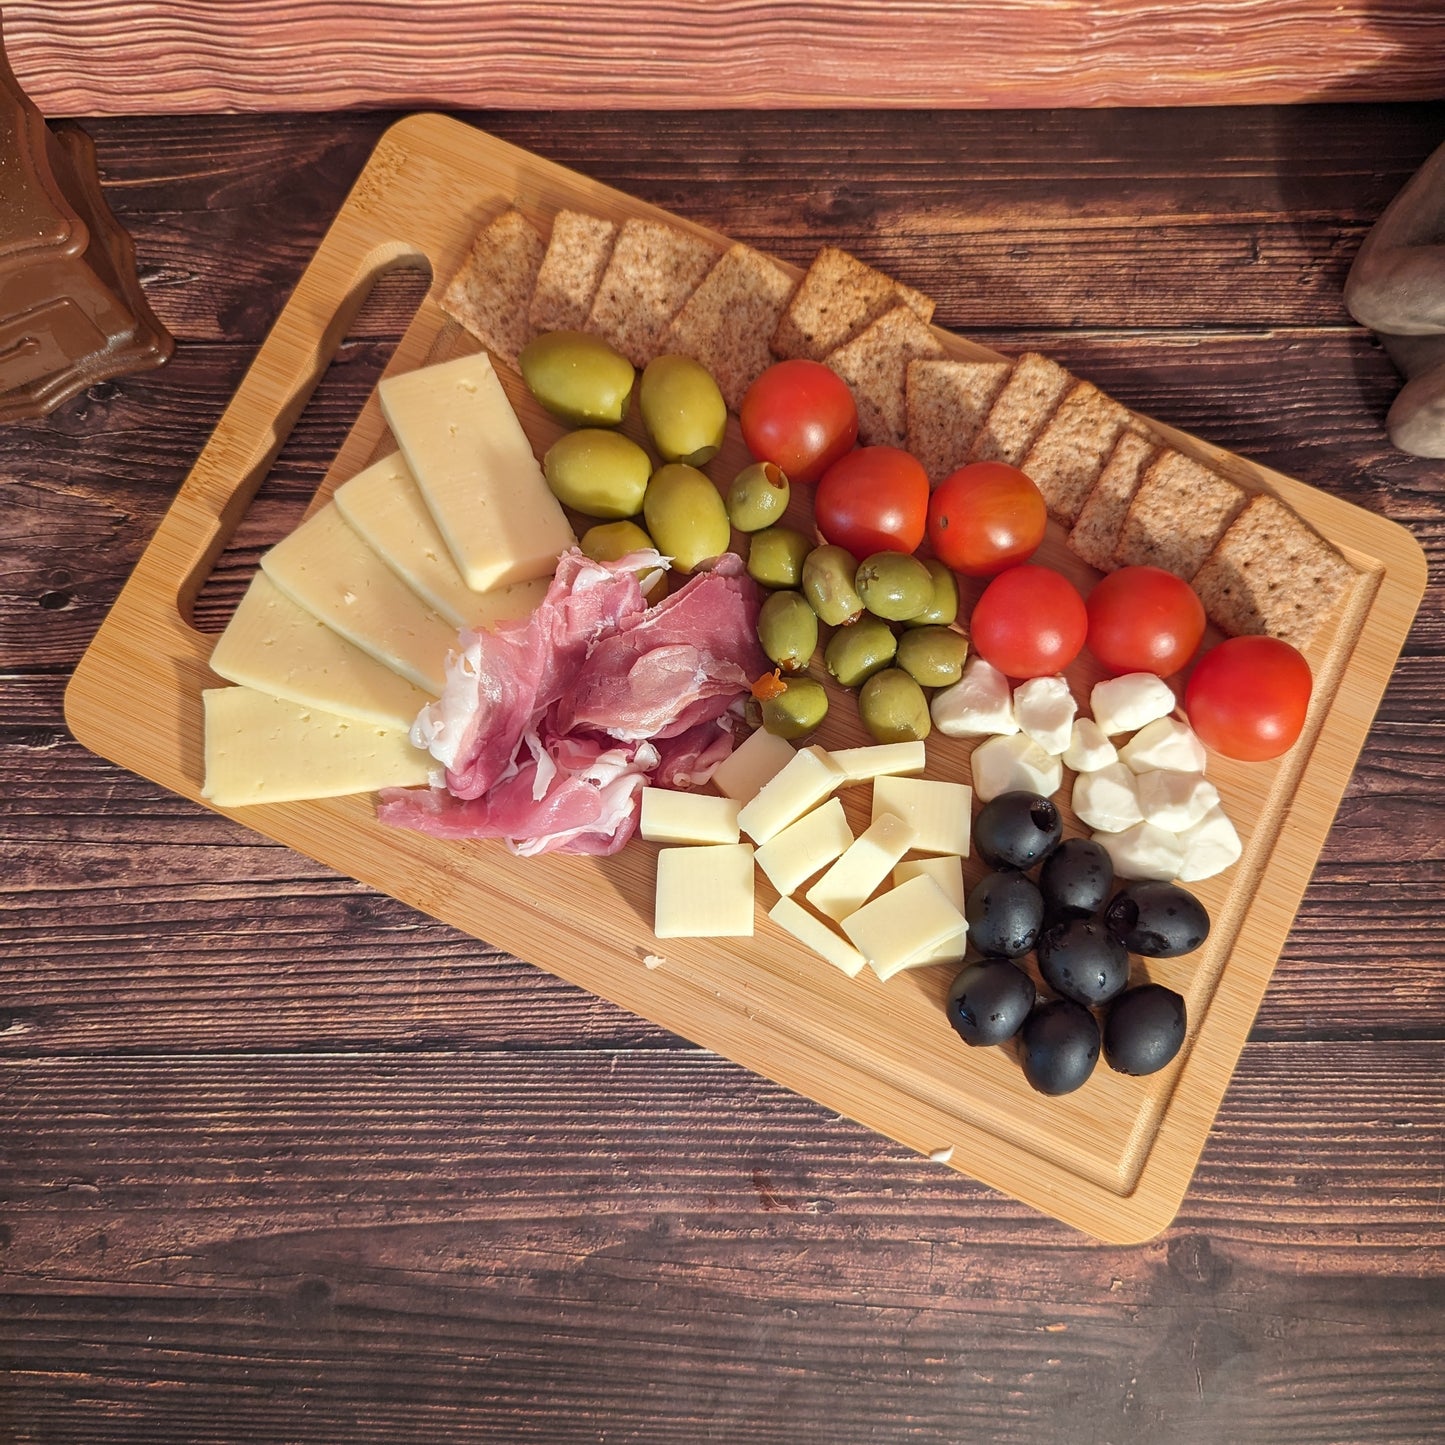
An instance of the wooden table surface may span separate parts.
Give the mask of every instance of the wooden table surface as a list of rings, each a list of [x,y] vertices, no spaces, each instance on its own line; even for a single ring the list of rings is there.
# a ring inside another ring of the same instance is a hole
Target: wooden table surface
[[[1398,383],[1383,352],[1341,309],[1342,280],[1373,218],[1445,136],[1445,106],[1418,104],[1192,111],[691,113],[493,112],[467,117],[506,139],[801,264],[822,240],[840,244],[937,297],[939,323],[1002,349],[1042,348],[1127,404],[1406,524],[1430,555],[1432,583],[1177,1221],[1148,1245],[1108,1248],[85,753],[63,726],[64,685],[390,115],[134,118],[91,122],[109,198],[136,242],[149,297],[180,345],[164,370],[97,386],[47,419],[0,430],[0,858],[0,1441],[355,1441],[732,1442],[1393,1442],[1438,1440],[1445,1420],[1445,616],[1445,468],[1392,451],[1381,423]],[[203,626],[219,627],[258,551],[296,520],[417,300],[400,278],[373,295],[197,608]]]

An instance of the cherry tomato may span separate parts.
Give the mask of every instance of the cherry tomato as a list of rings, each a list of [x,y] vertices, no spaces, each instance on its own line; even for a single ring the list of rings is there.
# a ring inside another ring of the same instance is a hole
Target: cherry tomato
[[[1085,603],[1074,585],[1062,574],[1040,565],[1019,565],[1003,571],[986,586],[973,611],[970,626],[973,644],[980,656],[1011,678],[1025,679],[1059,673],[1075,659],[1084,645],[1088,622]]]
[[[1206,746],[1227,757],[1247,761],[1262,761],[1280,756],[1294,744],[1302,730],[1313,686],[1309,665],[1296,648],[1280,640],[1262,636],[1244,636],[1225,640],[1204,654],[1194,668],[1185,689],[1185,709],[1191,726]]]
[[[1088,623],[1087,646],[1106,670],[1114,674],[1148,672],[1166,678],[1179,670],[1192,658],[1203,636],[1207,620],[1201,600],[1189,584],[1165,569],[1149,566],[1127,566],[1105,576],[1094,588],[1087,601]]]
[[[814,520],[824,539],[862,558],[882,550],[913,552],[924,539],[929,495],[928,479],[922,465],[907,452],[887,445],[861,447],[831,464],[820,480],[814,496]]]
[[[1036,484],[1022,471],[1003,462],[990,461],[968,464],[945,478],[931,494],[926,532],[934,554],[954,571],[971,576],[992,576],[1011,566],[1026,562],[1044,539],[1047,520],[1046,504]]]
[[[815,482],[830,465],[853,448],[857,438],[858,418],[856,404],[849,386],[836,372],[821,363],[805,359],[791,359],[774,364],[758,376],[745,393],[738,416],[744,441],[755,460],[771,462],[780,467],[791,483]]]

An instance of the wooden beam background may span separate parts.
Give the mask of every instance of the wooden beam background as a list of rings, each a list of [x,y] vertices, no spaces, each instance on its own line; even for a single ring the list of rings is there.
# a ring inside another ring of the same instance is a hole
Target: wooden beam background
[[[661,0],[591,0],[587,3],[542,3],[538,0],[52,0],[4,6],[5,39],[17,75],[41,109],[50,116],[398,107],[627,108],[631,109],[869,107],[1020,108],[1425,100],[1445,97],[1445,6],[1438,0],[967,0]]]

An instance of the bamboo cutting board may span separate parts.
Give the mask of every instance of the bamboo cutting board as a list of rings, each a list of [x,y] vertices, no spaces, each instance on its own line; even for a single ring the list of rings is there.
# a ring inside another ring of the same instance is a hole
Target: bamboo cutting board
[[[1149,961],[1146,974],[1186,995],[1191,1033],[1179,1060],[1154,1078],[1130,1079],[1101,1066],[1082,1090],[1059,1099],[1033,1093],[1009,1049],[969,1050],[955,1039],[941,1007],[954,967],[909,971],[886,983],[844,977],[784,935],[764,916],[774,897],[760,875],[757,930],[752,939],[656,941],[651,932],[655,847],[636,840],[613,859],[516,858],[495,842],[447,842],[378,825],[371,796],[235,810],[236,820],[933,1157],[1110,1242],[1139,1242],[1165,1227],[1181,1201],[1425,585],[1424,554],[1402,527],[1151,422],[1159,437],[1210,462],[1248,488],[1274,491],[1347,554],[1359,576],[1309,652],[1317,686],[1303,739],[1276,764],[1211,763],[1211,774],[1246,845],[1238,865],[1196,888],[1214,920],[1207,946],[1185,959]],[[419,115],[397,124],[384,136],[71,682],[66,699],[67,722],[85,746],[199,803],[202,774],[201,690],[219,683],[206,666],[212,640],[190,625],[191,605],[376,277],[394,266],[428,266],[434,283],[391,361],[388,374],[476,348],[434,304],[483,222],[515,202],[545,231],[561,206],[613,217],[654,216],[724,244],[725,239],[441,116]],[[391,445],[373,395],[339,453],[313,505]],[[539,454],[558,433],[510,370],[498,368]],[[930,738],[928,776],[968,780],[969,741]],[[816,740],[831,748],[867,742],[848,697],[839,697]],[[1040,556],[1087,588],[1095,574],[1071,555],[1053,525]],[[734,426],[710,472],[724,484],[746,458]],[[868,788],[844,794],[855,831],[867,824]],[[938,331],[952,355],[986,357],[984,348]],[[1082,659],[1070,676],[1081,698],[1098,675]],[[793,521],[806,524],[806,499],[797,499]],[[970,859],[969,884],[985,870]]]

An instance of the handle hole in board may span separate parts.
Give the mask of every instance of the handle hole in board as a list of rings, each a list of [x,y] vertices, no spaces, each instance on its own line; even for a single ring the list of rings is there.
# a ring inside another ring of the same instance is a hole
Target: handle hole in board
[[[261,555],[298,525],[427,294],[432,276],[424,260],[410,258],[380,271],[247,509],[194,596],[189,621],[198,631],[213,636],[223,630],[255,574]]]

